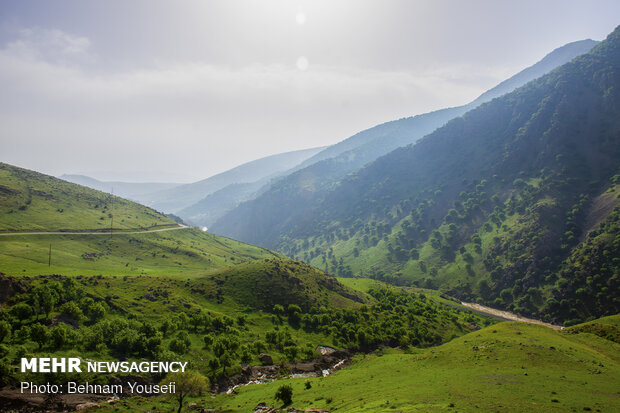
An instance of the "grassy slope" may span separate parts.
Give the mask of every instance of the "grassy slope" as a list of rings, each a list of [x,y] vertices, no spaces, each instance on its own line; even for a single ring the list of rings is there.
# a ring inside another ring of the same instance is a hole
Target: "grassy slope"
[[[316,345],[343,346],[333,329],[344,327],[329,320],[325,322],[326,329],[301,328],[291,323],[288,315],[276,315],[263,309],[275,303],[285,306],[293,300],[301,306],[323,306],[322,315],[353,314],[363,300],[371,322],[376,316],[380,323],[388,323],[403,312],[398,309],[383,311],[374,308],[377,301],[368,295],[350,290],[334,281],[322,280],[319,272],[303,264],[285,260],[270,259],[241,264],[234,268],[191,279],[143,276],[72,276],[82,297],[74,300],[87,315],[86,301],[93,300],[108,309],[104,318],[95,325],[83,318],[78,329],[72,332],[81,338],[72,338],[68,344],[58,348],[49,341],[40,348],[33,340],[24,339],[21,330],[41,321],[41,315],[12,320],[13,332],[7,342],[11,364],[17,367],[19,350],[33,357],[45,355],[77,356],[98,360],[138,357],[133,350],[121,351],[113,343],[132,342],[132,334],[113,331],[101,341],[106,345],[94,348],[89,343],[108,322],[125,331],[127,325],[136,332],[142,332],[145,324],[159,329],[166,322],[170,321],[186,332],[191,343],[187,352],[172,355],[166,352],[177,333],[173,332],[164,336],[160,348],[164,353],[146,357],[157,360],[163,357],[190,361],[192,368],[206,375],[211,375],[210,361],[216,358],[214,346],[205,347],[203,337],[208,334],[217,339],[230,339],[249,349],[251,356],[249,363],[259,365],[258,353],[265,351],[276,361],[290,360],[285,346],[269,344],[268,333],[290,334],[287,346],[294,345],[300,349],[297,360],[311,358]],[[493,321],[473,316],[467,312],[429,302],[419,297],[415,301],[426,313],[413,316],[415,326],[430,333],[442,342],[472,331],[474,325],[487,325]],[[7,316],[15,304],[30,302],[37,287],[63,282],[61,276],[23,277],[0,276],[0,282],[6,289],[6,295],[1,297],[3,314]],[[182,312],[191,317],[196,314],[207,314],[226,323],[226,328],[202,325],[195,326],[191,320],[184,328],[177,323]],[[239,371],[240,351],[232,356],[227,376]],[[80,379],[96,382],[105,382],[107,376],[91,374]],[[18,375],[14,380],[41,380],[37,375]],[[259,341],[265,345],[262,350],[254,348]],[[60,313],[52,312],[51,319],[58,319]],[[43,325],[49,325],[49,318],[43,317]],[[248,295],[253,293],[257,298],[248,301]],[[163,403],[161,399],[154,399],[155,404]],[[140,399],[132,399],[131,403],[138,403]],[[126,348],[133,348],[134,344],[127,344]]]
[[[114,218],[114,229],[119,230],[157,227],[176,226],[175,222],[152,209],[99,191],[66,182],[50,176],[5,164],[0,163],[0,232],[83,230],[109,230],[111,225],[111,214]]]
[[[167,275],[199,276],[211,270],[226,267],[260,258],[273,257],[277,255],[265,249],[209,234],[193,229],[182,229],[169,231],[138,234],[124,234],[123,230],[139,230],[147,228],[173,228],[178,226],[175,222],[151,209],[133,202],[45,175],[0,163],[0,232],[59,231],[107,231],[110,227],[113,215],[115,234],[71,235],[20,235],[0,236],[0,273],[34,275],[44,273],[76,274]],[[48,267],[50,244],[52,249],[52,265]]]
[[[364,296],[345,287],[333,278],[327,277],[320,271],[306,264],[294,261],[274,260],[267,259],[256,261],[222,271],[208,278],[208,283],[214,284],[221,283],[224,294],[249,307],[270,311],[275,304],[287,305],[296,304],[306,311],[312,306],[339,307],[359,307],[359,303],[365,301]]]
[[[352,366],[326,378],[310,379],[312,389],[304,390],[305,379],[286,380],[293,386],[293,406],[300,408],[317,407],[343,412],[420,411],[512,411],[529,412],[552,411],[619,411],[620,399],[617,384],[620,380],[620,345],[590,333],[556,332],[544,327],[512,322],[505,322],[461,337],[439,347],[419,351],[413,354],[393,354],[365,356]],[[280,381],[269,384],[243,387],[236,396],[219,396],[216,404],[225,411],[247,411],[260,402],[278,406],[273,397],[277,388],[286,382]],[[609,318],[618,330],[619,315]]]
[[[140,276],[134,277],[108,276],[76,276],[79,289],[85,292],[85,296],[104,304],[108,311],[104,321],[109,321],[121,326],[131,322],[137,330],[142,323],[147,323],[156,327],[182,313],[190,314],[201,313],[217,318],[230,318],[233,323],[225,329],[234,328],[239,335],[233,335],[223,332],[211,333],[210,329],[187,327],[191,343],[186,353],[171,355],[176,360],[189,361],[193,369],[205,374],[209,368],[208,363],[210,359],[216,358],[212,348],[204,348],[203,336],[210,333],[217,337],[225,336],[238,338],[244,343],[252,343],[260,340],[265,341],[266,333],[270,331],[278,331],[289,332],[293,341],[302,348],[310,347],[314,348],[318,345],[335,345],[331,336],[318,332],[307,332],[301,329],[289,328],[285,320],[284,325],[270,313],[252,309],[225,294],[220,301],[215,298],[216,283],[212,280],[203,277],[190,280],[174,278]],[[19,345],[9,342],[5,342],[9,347],[9,358],[14,360],[13,365],[17,365],[17,351],[23,347],[31,357],[56,356],[80,357],[98,360],[117,360],[125,356],[111,349],[86,349],[81,347],[81,343],[75,343],[60,349],[51,350],[47,345],[41,350],[33,341],[28,340]],[[20,288],[47,283],[51,278],[36,279],[20,277]],[[107,380],[107,375],[87,374],[78,379],[101,383]],[[273,347],[265,350],[277,360],[287,359],[282,349]],[[173,333],[163,338],[162,349],[167,350],[170,342],[177,336]],[[35,375],[19,376],[19,380],[40,380],[42,377]],[[89,336],[87,323],[83,323],[79,330],[85,337]],[[260,365],[257,352],[252,354],[251,365]],[[235,320],[242,316],[246,321],[242,327]],[[34,318],[24,320],[26,325],[33,324]],[[239,366],[239,357],[235,357],[233,366]],[[20,297],[19,294],[8,301],[12,302]],[[158,355],[149,359],[160,360]],[[128,358],[135,359],[135,355],[128,355]]]
[[[191,280],[185,280],[160,277],[156,279],[149,277],[121,277],[85,278],[80,281],[81,285],[97,299],[105,299],[114,305],[114,316],[126,319],[148,320],[158,325],[173,315],[183,311],[191,314],[204,311],[218,317],[227,316],[235,319],[240,316],[246,317],[247,322],[241,330],[244,341],[264,340],[266,331],[283,328],[273,317],[271,313],[261,311],[245,302],[237,300],[241,292],[231,292],[231,284],[234,286],[236,278],[245,275],[249,271],[257,269],[255,263],[242,264],[237,268],[226,271],[228,281],[223,284],[217,282],[227,277],[214,272],[215,276],[198,277]],[[190,337],[193,343],[189,352],[184,358],[192,361],[195,369],[200,370],[206,369],[209,357],[213,357],[212,352],[205,349],[202,341],[205,331],[201,328],[197,331],[190,331]],[[289,329],[295,341],[303,345],[310,344],[314,347],[320,344],[333,345],[332,338],[321,333],[308,333],[300,329]],[[289,295],[305,293],[289,283]],[[284,356],[280,350],[270,349],[269,351],[276,360]],[[331,291],[316,289],[315,293],[334,295]],[[223,288],[222,300],[217,299],[219,285]],[[260,364],[255,356],[251,364]],[[273,300],[279,301],[279,296],[274,295]],[[281,261],[282,265],[291,264],[287,261]],[[165,339],[166,348],[169,341]]]
[[[120,232],[95,234],[37,234],[0,236],[0,272],[16,276],[25,285],[46,283],[51,278],[24,278],[41,274],[60,274],[74,277],[83,293],[107,307],[107,320],[116,320],[121,324],[133,320],[153,322],[157,326],[181,312],[194,313],[206,310],[215,316],[244,317],[248,323],[240,327],[244,340],[265,339],[265,333],[281,327],[279,319],[261,309],[271,310],[274,304],[298,304],[306,309],[315,304],[332,308],[359,307],[362,295],[344,287],[334,279],[307,265],[292,261],[268,250],[189,228],[139,234],[125,233],[121,229],[138,229],[156,225],[177,226],[174,222],[152,210],[135,203],[116,198],[112,209],[109,195],[47,176],[7,165],[0,165],[0,231],[97,230],[101,215],[106,223],[112,210]],[[190,331],[192,346],[186,358],[193,360],[196,368],[204,372],[208,358],[213,356],[202,341],[206,330]],[[300,330],[290,330],[294,341],[302,345],[335,344],[327,334]],[[56,354],[79,354],[95,358],[111,357],[107,350],[81,354],[79,349],[66,346]],[[32,302],[32,294],[26,293],[10,298],[0,306],[3,310],[18,302]],[[37,346],[27,339],[24,345],[28,351],[38,352]],[[162,348],[166,350],[172,337],[165,337]],[[281,351],[271,350],[276,359],[282,356]],[[50,244],[52,248],[52,264],[48,265]],[[10,355],[14,357],[17,347],[10,346]],[[25,323],[37,323],[31,316]]]
[[[95,275],[100,274],[137,275],[199,276],[211,270],[225,268],[239,263],[261,258],[279,256],[268,250],[210,234],[194,229],[181,229],[173,231],[139,234],[85,235],[36,235],[0,237],[0,272],[29,275],[56,273],[67,275]],[[52,247],[52,265],[48,266],[50,243]]]

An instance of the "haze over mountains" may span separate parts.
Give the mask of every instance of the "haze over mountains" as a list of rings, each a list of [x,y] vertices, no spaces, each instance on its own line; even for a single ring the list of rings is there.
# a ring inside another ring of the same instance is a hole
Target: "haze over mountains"
[[[263,158],[195,183],[182,185],[151,183],[140,184],[117,182],[101,182],[84,176],[62,175],[61,179],[109,192],[113,187],[116,194],[143,203],[166,213],[174,213],[189,223],[210,228],[220,218],[243,202],[250,201],[269,191],[281,191],[281,186],[289,188],[291,198],[303,187],[316,192],[330,188],[346,175],[377,158],[395,149],[412,143],[454,118],[483,103],[508,92],[552,70],[558,66],[591,49],[597,42],[589,39],[571,43],[554,50],[533,66],[527,68],[488,91],[469,104],[385,123],[356,134],[332,146],[286,153]],[[293,181],[278,183],[282,178]],[[305,170],[301,175],[294,172]]]
[[[551,320],[583,320],[620,311],[620,276],[611,258],[619,256],[618,231],[618,179],[614,176],[620,169],[620,30],[616,30],[592,51],[502,97],[485,104],[452,121],[414,145],[395,150],[338,181],[340,170],[337,160],[328,160],[284,178],[254,201],[243,204],[211,226],[214,232],[279,250],[340,276],[359,274],[405,284],[444,289],[465,299],[478,299],[493,305]],[[380,126],[378,130],[397,126],[403,120]]]
[[[221,173],[200,181],[188,184],[152,183],[102,182],[92,178],[80,175],[63,175],[59,178],[75,183],[83,185],[109,193],[113,187],[116,194],[137,201],[166,213],[174,213],[183,208],[189,207],[203,198],[231,184],[257,183],[265,183],[325,148],[319,147],[273,155],[246,163]]]
[[[155,192],[173,188],[182,184],[174,183],[154,183],[152,182],[140,183],[113,181],[101,181],[85,175],[67,174],[62,174],[59,178],[67,181],[109,193],[113,193],[121,197],[137,201],[141,196]]]
[[[597,42],[589,39],[570,43],[554,50],[537,63],[527,68],[485,93],[467,105],[445,109],[385,123],[359,133],[337,144],[327,148],[302,163],[294,172],[277,182],[254,201],[243,204],[220,219],[210,228],[217,233],[274,248],[280,241],[281,233],[278,228],[288,225],[308,213],[309,209],[340,181],[346,175],[360,168],[364,165],[397,148],[411,144],[440,127],[449,121],[484,103],[513,90],[590,50]],[[263,216],[259,215],[261,210],[279,211],[273,215]]]
[[[473,101],[466,105],[445,109],[386,123],[364,131],[327,148],[305,161],[295,169],[302,169],[320,161],[336,157],[349,152],[347,158],[359,158],[351,168],[367,162],[401,146],[405,146],[414,142],[422,136],[431,132],[452,118],[459,116],[483,103],[510,92],[520,86],[549,72],[559,66],[588,51],[598,43],[593,40],[588,39],[569,43],[552,51],[540,61],[525,69],[486,92]]]

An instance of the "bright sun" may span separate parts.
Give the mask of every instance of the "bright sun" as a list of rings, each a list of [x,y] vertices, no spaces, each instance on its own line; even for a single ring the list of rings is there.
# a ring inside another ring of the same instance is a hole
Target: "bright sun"
[[[296,15],[296,21],[298,25],[304,25],[306,20],[306,15],[299,9]]]

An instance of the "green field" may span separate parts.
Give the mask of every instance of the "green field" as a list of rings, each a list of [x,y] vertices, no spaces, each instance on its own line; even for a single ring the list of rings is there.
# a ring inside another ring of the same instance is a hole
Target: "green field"
[[[219,412],[247,412],[260,403],[278,407],[282,404],[273,398],[279,386],[287,384],[293,387],[293,407],[300,409],[318,408],[341,412],[505,412],[588,411],[611,412],[620,410],[620,395],[617,384],[620,380],[620,344],[591,333],[576,332],[584,326],[557,332],[545,327],[513,322],[504,322],[463,336],[439,347],[407,352],[383,351],[356,357],[354,364],[327,377],[291,379],[240,387],[231,395],[218,395],[214,400],[210,397],[195,397],[191,401],[202,407],[214,408]],[[125,399],[121,404],[93,410],[99,412],[152,408],[167,410],[175,407],[173,399],[161,397],[149,399],[139,398]],[[620,317],[614,316],[594,322],[619,332]]]
[[[293,405],[297,408],[320,408],[344,412],[394,412],[467,411],[490,412],[496,411],[527,412],[556,411],[618,411],[620,407],[620,344],[589,333],[557,332],[545,327],[512,322],[505,322],[461,337],[439,347],[415,351],[411,354],[361,355],[354,365],[325,378],[310,379],[311,389],[305,389],[306,378],[242,387],[234,397],[219,395],[216,404],[223,411],[246,411],[260,402],[278,406],[273,397],[277,388],[286,382],[293,386]],[[617,334],[620,317],[607,318],[613,322]]]
[[[171,219],[145,206],[45,175],[0,163],[0,272],[16,275],[60,274],[67,275],[134,275],[199,276],[216,269],[229,267],[256,259],[281,256],[266,249],[209,234],[193,228],[181,228]],[[80,234],[39,234],[15,235],[22,232],[60,232],[84,232]],[[137,233],[156,229],[171,229],[166,231]]]
[[[110,275],[134,275],[199,276],[214,269],[223,268],[256,259],[282,256],[268,250],[222,237],[212,235],[193,228],[186,228],[176,230],[136,234],[50,235],[20,235],[0,236],[0,272],[11,274],[36,275],[40,274],[91,275],[105,274]]]
[[[42,174],[6,164],[0,162],[0,232],[71,231],[105,231],[112,228],[116,231],[135,229],[159,228],[177,226],[174,221],[152,209],[121,198]]]

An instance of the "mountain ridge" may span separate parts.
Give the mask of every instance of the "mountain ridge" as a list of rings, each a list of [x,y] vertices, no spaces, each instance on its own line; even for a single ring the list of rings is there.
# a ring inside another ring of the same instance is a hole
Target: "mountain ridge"
[[[397,283],[412,283],[429,288],[438,288],[468,300],[477,299],[521,314],[542,317],[548,321],[571,323],[620,311],[620,302],[613,298],[620,295],[616,265],[606,257],[618,255],[614,242],[614,214],[601,219],[607,226],[597,245],[602,255],[597,264],[600,274],[590,270],[580,273],[581,281],[566,279],[569,255],[579,246],[579,230],[584,212],[598,194],[615,189],[620,156],[620,92],[620,28],[589,52],[512,92],[483,104],[448,123],[414,144],[397,149],[349,175],[318,199],[304,200],[296,205],[290,198],[274,197],[266,210],[254,212],[250,220],[237,220],[237,227],[251,225],[245,232],[255,244],[260,239],[283,253],[306,261],[329,272],[343,276],[362,274]],[[581,286],[585,278],[595,276],[595,283],[575,291],[566,286]],[[300,211],[293,218],[286,214],[287,208]],[[595,298],[600,287],[608,292]],[[257,227],[264,224],[267,232],[259,232]]]
[[[565,45],[549,53],[540,61],[488,91],[469,104],[457,107],[442,109],[437,111],[384,123],[361,132],[339,143],[328,148],[301,164],[300,168],[317,159],[321,160],[296,171],[275,183],[258,198],[240,205],[214,223],[210,228],[214,232],[256,244],[273,247],[277,246],[278,227],[283,225],[279,221],[288,222],[310,213],[309,209],[315,206],[328,191],[336,186],[339,181],[365,164],[384,155],[389,151],[411,144],[451,120],[504,92],[513,89],[516,82],[523,82],[553,69],[558,62],[569,60],[594,46],[597,42],[590,40],[582,40]],[[271,216],[260,215],[260,209],[279,211]],[[385,140],[390,140],[390,145],[384,146]],[[288,194],[285,200],[282,195],[283,191]],[[329,153],[331,158],[323,159]],[[256,228],[261,222],[263,227]],[[248,226],[253,227],[245,231]]]

